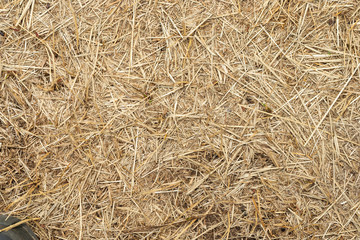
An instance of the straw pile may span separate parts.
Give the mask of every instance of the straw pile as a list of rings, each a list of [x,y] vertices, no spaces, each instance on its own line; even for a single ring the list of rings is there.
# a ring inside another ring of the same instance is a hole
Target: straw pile
[[[84,1],[2,0],[0,7],[0,211],[29,221],[30,225],[41,239],[342,239],[350,239],[360,235],[359,161],[360,153],[359,21],[360,8],[356,1],[303,0],[251,1],[184,0]]]

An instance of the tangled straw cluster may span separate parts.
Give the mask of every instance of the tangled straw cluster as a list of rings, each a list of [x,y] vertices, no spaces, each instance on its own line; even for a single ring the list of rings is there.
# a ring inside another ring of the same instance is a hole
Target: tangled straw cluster
[[[359,236],[360,87],[359,68],[359,9],[357,1],[310,1],[280,0],[274,1],[204,0],[66,1],[0,1],[0,132],[0,211],[26,219],[38,218],[30,223],[41,239],[348,239]]]

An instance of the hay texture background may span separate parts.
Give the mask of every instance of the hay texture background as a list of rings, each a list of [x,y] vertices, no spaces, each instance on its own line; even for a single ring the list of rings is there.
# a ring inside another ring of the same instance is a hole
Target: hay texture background
[[[27,220],[40,239],[340,239],[356,239],[360,233],[359,147],[360,143],[360,99],[359,54],[360,6],[357,1],[299,0],[254,1],[242,0],[146,0],[123,1],[71,0],[48,1],[38,0],[1,1],[0,6],[0,183],[0,211]]]

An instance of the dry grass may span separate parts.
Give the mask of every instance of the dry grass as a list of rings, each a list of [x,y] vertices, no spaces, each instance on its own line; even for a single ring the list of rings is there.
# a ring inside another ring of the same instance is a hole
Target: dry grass
[[[360,235],[360,163],[360,87],[359,54],[360,6],[357,1],[303,0],[250,1],[246,0],[183,0],[85,1],[0,0],[0,7],[0,56],[0,211],[25,219],[37,219],[30,224],[41,239],[331,239],[354,239]]]

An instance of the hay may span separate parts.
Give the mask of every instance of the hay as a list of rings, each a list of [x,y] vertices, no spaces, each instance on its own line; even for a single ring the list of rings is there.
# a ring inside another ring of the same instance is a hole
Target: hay
[[[359,25],[360,9],[356,1],[236,1],[159,1],[66,1],[19,0],[0,2],[0,162],[0,211],[25,219],[40,218],[29,223],[41,239],[348,239],[359,237],[360,228],[359,173],[360,119]]]

